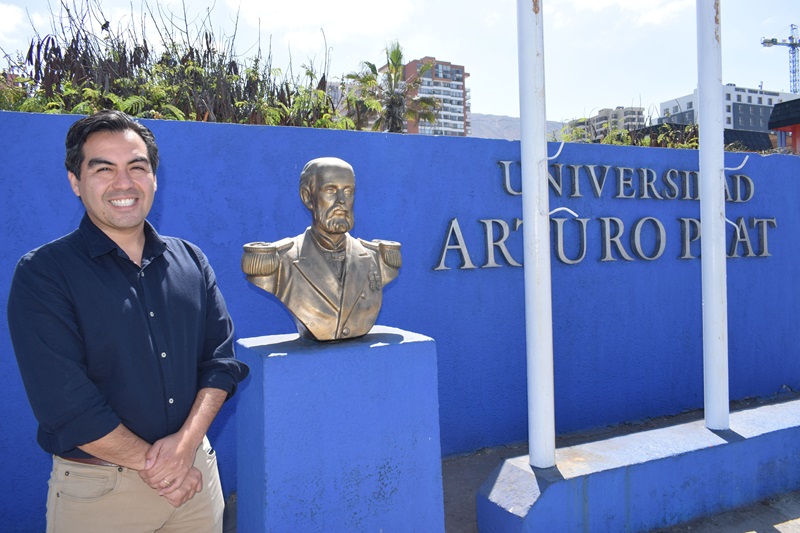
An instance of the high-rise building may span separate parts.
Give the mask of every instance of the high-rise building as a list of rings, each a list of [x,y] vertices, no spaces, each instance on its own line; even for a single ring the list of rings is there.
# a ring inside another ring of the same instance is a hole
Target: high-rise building
[[[734,84],[727,84],[723,86],[724,96],[724,128],[727,129],[769,132],[768,123],[773,106],[781,102],[799,98],[799,94],[738,87]],[[662,103],[660,107],[661,116],[658,120],[659,124],[667,123],[678,124],[693,124],[698,123],[699,103],[698,89],[691,94],[676,98]]]
[[[440,106],[435,124],[422,123],[416,124],[411,121],[407,124],[407,132],[432,135],[467,136],[471,131],[469,118],[470,108],[470,91],[466,88],[465,81],[469,75],[463,66],[444,61],[440,61],[433,57],[426,56],[418,60],[413,60],[404,66],[404,79],[410,79],[418,74],[422,66],[427,63],[432,64],[432,68],[422,74],[422,82],[417,93],[421,96],[433,97],[439,102]]]

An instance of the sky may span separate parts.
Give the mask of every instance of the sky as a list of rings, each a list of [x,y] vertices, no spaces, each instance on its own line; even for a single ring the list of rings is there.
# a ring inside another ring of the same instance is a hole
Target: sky
[[[429,56],[466,67],[472,113],[519,117],[518,57],[516,12],[517,0],[342,0],[297,0],[293,2],[270,0],[148,0],[150,4],[173,12],[192,23],[210,11],[210,19],[217,38],[236,32],[235,51],[243,58],[251,57],[260,38],[262,50],[272,50],[273,66],[284,69],[310,63],[320,67],[328,59],[333,79],[359,69],[362,61],[385,64],[384,48],[392,41],[400,42],[406,61]],[[540,0],[543,10],[546,119],[560,121],[595,115],[599,109],[621,106],[643,107],[646,114],[657,116],[662,102],[693,93],[697,85],[696,0]],[[761,38],[789,39],[792,24],[800,25],[800,0],[721,0],[722,56],[722,81],[742,87],[790,92],[789,48],[785,46],[763,47]],[[26,50],[35,28],[41,36],[51,32],[52,15],[47,0],[0,0],[0,48],[7,53]],[[66,3],[98,1],[113,26],[125,25],[131,20],[131,7],[138,16],[142,0],[60,0]],[[59,0],[48,0],[57,13]]]

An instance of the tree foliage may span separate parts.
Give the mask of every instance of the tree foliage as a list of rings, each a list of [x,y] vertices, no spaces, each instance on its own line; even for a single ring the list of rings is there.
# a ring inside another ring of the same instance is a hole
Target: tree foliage
[[[629,130],[616,127],[610,128],[597,142],[602,144],[686,149],[697,149],[699,145],[699,129],[697,124],[681,125],[666,123],[656,126],[652,126],[638,130]],[[565,127],[562,133],[562,139],[566,142],[592,142],[596,135],[591,122],[587,119],[579,119],[572,121],[572,127]]]
[[[423,77],[432,69],[432,64],[428,63],[423,64],[418,71],[406,77],[403,53],[399,42],[393,41],[384,48],[386,64],[379,69],[373,62],[362,62],[361,71],[350,73],[344,77],[350,82],[347,104],[348,114],[360,128],[371,122],[373,131],[385,131],[397,133],[404,132],[408,121],[435,123],[440,103],[435,98],[417,94],[423,82]]]
[[[553,141],[561,140],[565,142],[596,142],[601,144],[684,149],[699,149],[699,124],[675,124],[667,122],[654,126],[650,126],[637,130],[629,130],[612,127],[603,136],[598,136],[590,120],[583,118],[574,120],[563,128],[559,139],[553,138]],[[753,150],[740,141],[735,141],[724,146],[724,150],[730,152],[749,152]],[[776,148],[769,150],[759,152],[761,153],[790,153],[786,148]]]
[[[62,0],[59,12],[51,12],[51,31],[42,37],[36,30],[26,55],[6,56],[7,64],[0,79],[0,109],[52,113],[89,113],[105,108],[119,109],[137,117],[353,129],[353,120],[339,114],[328,92],[327,54],[320,68],[310,62],[295,72],[291,64],[285,71],[273,67],[271,50],[264,57],[260,44],[253,58],[241,59],[235,52],[236,28],[231,36],[217,37],[213,30],[210,9],[201,17],[190,23],[184,3],[182,13],[176,14],[157,4],[153,7],[144,0],[140,14],[131,13],[130,22],[115,28],[103,12],[100,0]],[[159,36],[155,44],[146,38],[148,34]]]

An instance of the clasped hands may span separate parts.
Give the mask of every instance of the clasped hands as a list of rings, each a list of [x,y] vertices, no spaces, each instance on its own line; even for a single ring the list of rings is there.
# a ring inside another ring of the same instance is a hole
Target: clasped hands
[[[197,493],[201,491],[203,486],[202,474],[193,464],[197,447],[183,442],[179,434],[173,434],[155,442],[146,453],[145,468],[139,471],[140,478],[152,488],[158,491],[159,495],[165,497],[173,507],[178,507],[192,498]]]

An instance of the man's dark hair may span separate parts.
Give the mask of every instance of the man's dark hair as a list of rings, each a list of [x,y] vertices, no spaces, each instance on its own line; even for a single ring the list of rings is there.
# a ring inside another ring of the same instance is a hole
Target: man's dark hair
[[[153,133],[145,126],[137,122],[130,116],[120,111],[112,110],[104,110],[78,120],[70,128],[66,137],[66,150],[65,165],[66,169],[80,179],[80,169],[84,159],[83,148],[87,138],[93,133],[105,131],[112,132],[123,132],[131,129],[141,137],[147,148],[149,162],[153,173],[155,174],[159,161],[158,148]]]

